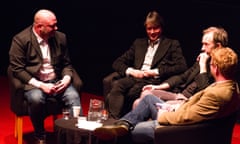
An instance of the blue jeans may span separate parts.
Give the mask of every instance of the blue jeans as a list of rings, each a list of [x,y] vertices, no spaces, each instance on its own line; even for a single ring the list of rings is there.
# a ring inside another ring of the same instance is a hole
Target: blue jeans
[[[122,117],[121,120],[125,120],[132,124],[134,128],[131,132],[132,135],[132,139],[134,143],[153,143],[154,137],[154,133],[155,129],[158,124],[158,123],[156,120],[158,111],[155,105],[155,103],[164,103],[164,101],[157,97],[153,95],[146,95],[139,103],[137,107]]]
[[[74,85],[70,85],[63,93],[54,96],[50,96],[45,93],[41,90],[37,88],[33,89],[30,90],[25,92],[24,95],[28,102],[28,105],[29,115],[35,131],[36,136],[40,138],[41,138],[45,135],[44,124],[44,120],[46,117],[47,116],[45,107],[46,105],[47,98],[52,97],[56,98],[59,102],[60,101],[64,102],[64,105],[69,107],[70,109],[72,105],[73,106],[81,106],[80,101],[80,97],[77,91],[73,86]]]

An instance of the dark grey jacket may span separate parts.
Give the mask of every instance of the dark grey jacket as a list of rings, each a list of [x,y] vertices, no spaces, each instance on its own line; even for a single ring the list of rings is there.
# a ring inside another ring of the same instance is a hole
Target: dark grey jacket
[[[15,77],[22,81],[22,82],[26,84],[25,89],[30,89],[33,87],[27,84],[29,80],[33,77],[37,78],[37,75],[41,66],[43,62],[42,54],[39,45],[37,41],[37,39],[32,30],[32,26],[27,27],[29,28],[24,29],[24,30],[13,37],[9,53],[9,60],[11,68]],[[65,34],[57,31],[54,36],[48,41],[50,46],[51,60],[51,62],[53,66],[58,77],[60,78],[65,75],[73,76],[73,70],[70,59],[68,53],[67,44],[67,40]]]

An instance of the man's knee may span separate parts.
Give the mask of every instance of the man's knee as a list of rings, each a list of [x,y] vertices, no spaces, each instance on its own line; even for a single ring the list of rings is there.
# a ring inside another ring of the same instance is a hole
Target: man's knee
[[[145,90],[141,92],[140,97],[142,98],[147,95],[152,95],[152,93],[153,95],[152,90]]]
[[[139,103],[141,99],[142,98],[139,98],[137,99],[133,102],[132,109],[136,108]]]
[[[43,102],[44,96],[43,97],[43,92],[42,91],[37,89],[33,89],[33,90],[28,91],[25,93],[25,97],[28,101],[29,103],[33,103],[37,104],[38,103]]]

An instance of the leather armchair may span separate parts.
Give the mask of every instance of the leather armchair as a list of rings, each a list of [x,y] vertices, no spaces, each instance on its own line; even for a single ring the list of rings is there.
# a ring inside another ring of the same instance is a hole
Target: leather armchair
[[[238,113],[234,113],[224,118],[214,120],[210,120],[202,123],[188,125],[180,126],[165,126],[157,128],[156,127],[155,134],[155,144],[231,144],[233,129],[236,122]]]
[[[112,87],[112,82],[113,84],[114,80],[120,79],[121,77],[119,73],[117,72],[113,72],[111,73],[105,77],[103,79],[103,95],[105,99],[107,95],[110,91]]]
[[[10,67],[11,66],[9,66],[7,71],[9,84],[10,96],[10,107],[11,111],[15,114],[15,128],[14,135],[17,139],[18,137],[18,144],[22,144],[22,138],[23,134],[22,129],[23,120],[23,116],[28,116],[28,105],[27,101],[24,97],[23,91],[24,85],[20,80],[15,77],[14,76]],[[53,97],[53,99],[49,98],[49,99],[47,102],[47,109],[48,115],[53,115],[53,119],[55,120],[57,114],[61,114],[61,110],[63,106],[63,104],[59,104]],[[79,93],[79,95],[81,91],[80,91],[83,84],[83,83],[76,71],[74,69],[73,78],[73,84]]]
[[[106,109],[108,109],[108,103],[106,99],[106,98],[108,94],[112,88],[112,84],[115,83],[113,82],[121,78],[124,78],[117,72],[113,72],[111,73],[105,77],[104,76],[103,83],[103,97],[104,95]],[[124,105],[125,104],[123,109],[122,111],[122,115],[123,115],[128,112],[132,109],[132,104],[134,100],[130,99],[125,99]]]
[[[154,143],[157,144],[231,144],[232,134],[234,126],[236,122],[236,121],[240,122],[240,109],[239,112],[236,112],[231,115],[227,117],[215,120],[206,121],[206,122],[188,125],[176,126],[177,125],[171,126],[164,126],[160,128],[156,128],[155,133],[155,138]],[[103,92],[105,98],[111,89],[113,81],[122,77],[116,72],[114,72],[104,77],[103,82]]]

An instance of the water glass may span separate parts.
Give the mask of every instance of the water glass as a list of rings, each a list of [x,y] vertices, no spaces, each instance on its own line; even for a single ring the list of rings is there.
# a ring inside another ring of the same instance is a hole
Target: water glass
[[[79,106],[72,106],[73,112],[73,117],[76,118],[80,115],[80,113],[81,107]]]
[[[62,110],[62,114],[64,119],[67,120],[70,118],[70,109],[68,108],[63,108]]]

